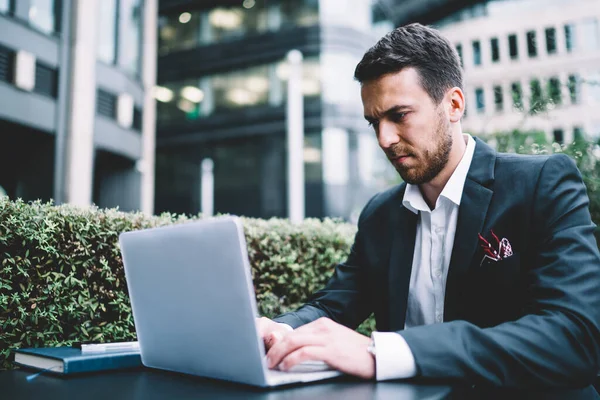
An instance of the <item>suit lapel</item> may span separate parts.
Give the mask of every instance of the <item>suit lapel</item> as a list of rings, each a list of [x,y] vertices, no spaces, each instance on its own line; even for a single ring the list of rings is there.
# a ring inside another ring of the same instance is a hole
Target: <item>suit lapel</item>
[[[390,313],[390,327],[392,331],[404,329],[410,280],[414,251],[416,234],[417,214],[415,214],[403,206],[399,205],[392,221],[392,234],[389,275]],[[402,201],[404,190],[400,194],[400,201]]]
[[[490,187],[494,179],[495,154],[494,150],[480,140],[476,138],[476,148],[464,187],[460,205],[454,242],[446,283],[444,320],[449,321],[460,318],[461,300],[461,283],[472,261],[478,245],[478,233],[482,232],[488,209],[493,193]]]

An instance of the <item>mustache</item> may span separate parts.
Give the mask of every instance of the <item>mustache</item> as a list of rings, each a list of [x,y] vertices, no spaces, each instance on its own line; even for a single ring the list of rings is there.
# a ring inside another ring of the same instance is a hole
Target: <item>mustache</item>
[[[405,149],[398,147],[393,147],[384,151],[386,155],[389,160],[394,160],[400,157],[401,156],[409,156],[413,155],[412,152],[407,149]]]

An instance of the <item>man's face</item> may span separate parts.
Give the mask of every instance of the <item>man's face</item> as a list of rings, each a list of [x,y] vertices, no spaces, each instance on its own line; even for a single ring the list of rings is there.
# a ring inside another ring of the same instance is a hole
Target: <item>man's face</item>
[[[427,183],[437,176],[447,163],[452,145],[450,122],[442,105],[436,105],[420,84],[418,72],[413,68],[405,68],[399,72],[385,75],[375,80],[366,82],[362,85],[361,94],[365,117],[374,128],[379,144],[404,181],[411,184]]]

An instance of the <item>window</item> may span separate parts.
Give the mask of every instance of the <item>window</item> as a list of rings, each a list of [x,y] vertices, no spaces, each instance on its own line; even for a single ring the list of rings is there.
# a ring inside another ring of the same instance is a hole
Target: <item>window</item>
[[[554,54],[557,52],[556,35],[556,29],[552,27],[553,28],[546,28],[545,30],[546,44],[546,49],[548,54]]]
[[[514,35],[508,35],[508,53],[510,56],[510,60],[515,60],[520,57],[519,56],[519,48],[517,44],[517,35],[512,34]]]
[[[555,77],[548,79],[548,97],[551,102],[556,105],[558,105],[562,103],[561,92],[561,86],[559,78]]]
[[[281,11],[279,7],[270,9],[256,2],[253,6],[247,9],[242,6],[226,6],[214,8],[210,10],[192,10],[160,17],[158,37],[160,54],[166,54],[173,51],[188,49],[204,45],[218,43],[265,32],[269,30],[270,26],[279,28],[281,24]]]
[[[543,96],[540,82],[537,78],[530,81],[530,90],[531,94],[530,103],[530,112],[534,113],[540,111],[544,108]]]
[[[456,50],[460,60],[461,67],[464,67],[463,59],[462,46],[461,44],[457,44],[456,46]]]
[[[11,11],[11,1],[9,0],[0,0],[0,13],[7,13]]]
[[[521,83],[519,82],[514,82],[511,86],[511,91],[513,102],[513,107],[519,110],[523,110],[523,97]]]
[[[474,65],[481,65],[481,48],[480,41],[473,41],[472,43],[473,53]]]
[[[577,104],[579,101],[579,92],[578,77],[575,75],[569,75],[568,80],[568,86],[570,98],[572,104]]]
[[[575,41],[575,28],[574,24],[566,24],[564,27],[565,38],[566,48],[567,52],[572,52],[575,46],[574,47]]]
[[[499,112],[503,111],[504,106],[503,103],[503,94],[502,87],[500,86],[495,86],[494,89],[494,97],[495,109],[498,113]]]
[[[536,57],[537,55],[536,35],[536,31],[528,31],[526,35],[527,39],[527,45],[528,53],[529,57]]]
[[[562,129],[555,129],[554,131],[553,129],[553,134],[554,142],[556,142],[562,144],[564,143],[564,133]]]
[[[281,23],[282,27],[295,26],[314,26],[319,24],[319,10],[318,6],[319,4],[318,0],[305,0],[301,1],[295,0],[281,0]],[[269,2],[265,2],[266,5]]]
[[[492,38],[490,43],[491,45],[491,54],[492,62],[498,62],[500,59],[499,47],[499,43],[498,38]]]
[[[98,59],[109,64],[114,64],[116,60],[117,9],[117,0],[102,0],[100,4],[97,41],[97,55]]]
[[[596,50],[600,47],[599,44],[599,38],[598,21],[595,19],[587,19],[581,23],[581,34],[583,41],[583,50]]]
[[[481,88],[477,88],[475,92],[476,100],[476,105],[477,111],[480,115],[481,114],[485,112],[485,105],[484,90]]]
[[[573,128],[573,137],[574,141],[580,141],[584,139],[583,129],[580,127],[577,126]]]
[[[518,50],[517,37],[515,34],[511,34],[508,38],[509,46],[509,54],[511,59],[514,60],[518,58]]]
[[[285,63],[273,63],[249,67],[244,69],[166,84],[155,88],[154,96],[157,101],[157,116],[159,123],[168,123],[176,121],[194,120],[220,113],[228,113],[234,110],[248,107],[271,106],[280,106],[284,104],[286,94],[288,74]],[[305,97],[318,98],[321,94],[320,57],[306,57],[303,61],[303,92]]]
[[[119,34],[118,57],[118,64],[127,72],[137,75],[140,73],[141,53],[141,42],[142,26],[141,22],[143,17],[141,0],[120,0],[119,21]]]
[[[30,0],[30,4],[28,16],[29,18],[29,23],[34,27],[45,33],[50,34],[54,33],[57,29],[55,10],[55,0]]]

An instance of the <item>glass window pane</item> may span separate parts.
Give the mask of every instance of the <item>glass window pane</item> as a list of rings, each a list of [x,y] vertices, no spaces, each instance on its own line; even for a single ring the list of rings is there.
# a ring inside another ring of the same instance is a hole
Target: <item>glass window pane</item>
[[[117,0],[103,0],[100,4],[98,30],[98,50],[97,55],[98,59],[107,63],[112,64],[115,62],[116,54],[116,30],[117,26],[116,21],[116,12]]]
[[[492,38],[490,43],[491,45],[491,53],[492,61],[497,63],[500,59],[499,44],[498,38]]]
[[[513,103],[513,107],[519,110],[523,110],[523,103],[522,96],[523,98],[522,92],[522,88],[520,82],[514,82],[516,83],[512,83],[511,88]]]
[[[472,44],[473,49],[473,53],[474,65],[481,65],[481,46],[479,41],[473,41]]]
[[[574,24],[568,24],[564,26],[565,35],[566,47],[567,51],[570,52],[574,49],[575,39],[575,28]]]
[[[579,96],[578,79],[576,75],[570,75],[568,78],[568,85],[569,93],[572,105],[573,104],[577,104],[579,101]]]
[[[530,111],[533,112],[539,111],[544,108],[543,99],[540,81],[537,79],[533,79],[535,80],[530,81],[530,91],[531,95],[530,104]]]
[[[282,27],[291,26],[314,26],[319,24],[319,15],[318,0],[282,0],[280,7]]]
[[[530,31],[526,33],[527,39],[527,45],[528,53],[529,57],[536,57],[537,55],[536,33],[535,31]]]
[[[563,144],[564,140],[564,133],[562,129],[556,129],[554,130],[553,131],[553,135],[554,141],[558,143]]]
[[[546,30],[545,28],[546,44],[547,53],[550,54],[555,54],[557,50],[556,39],[556,32],[555,28],[548,28]]]
[[[201,25],[208,25],[200,28],[206,33],[203,37],[203,43],[212,43],[221,42],[267,31],[268,26],[267,21],[267,8],[256,5],[250,9],[246,9],[242,7],[220,7],[208,11],[207,18],[201,19]]]
[[[209,36],[209,32],[201,31],[200,24],[201,17],[206,15],[198,11],[184,12],[176,14],[162,16],[159,18],[158,45],[160,54],[163,55],[173,51],[188,49],[196,47],[203,41],[209,44],[212,40]],[[203,24],[204,28],[208,27],[208,24]]]
[[[477,112],[480,113],[484,113],[485,109],[485,105],[484,92],[482,88],[477,88],[475,92],[476,96],[476,104]]]
[[[461,66],[462,67],[464,66],[463,59],[462,45],[461,44],[457,44],[456,46],[456,50],[460,60]]]
[[[556,77],[549,79],[548,84],[548,96],[552,103],[557,105],[561,104],[562,100],[561,95],[561,88],[559,79]]]
[[[499,112],[503,110],[504,106],[503,105],[503,96],[502,87],[500,86],[495,86],[494,89],[494,94],[495,110]]]
[[[120,11],[119,50],[119,65],[129,72],[135,74],[139,74],[141,51],[141,31],[142,9],[141,0],[120,0]]]
[[[508,36],[509,42],[509,52],[510,58],[514,60],[518,58],[518,54],[517,37],[514,33]]]
[[[30,6],[28,15],[30,24],[36,28],[48,34],[54,33],[56,26],[55,28],[54,0],[30,0]]]
[[[4,12],[3,13],[11,11],[10,10],[10,0],[0,0],[0,12]]]

